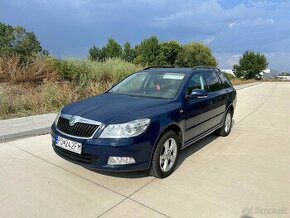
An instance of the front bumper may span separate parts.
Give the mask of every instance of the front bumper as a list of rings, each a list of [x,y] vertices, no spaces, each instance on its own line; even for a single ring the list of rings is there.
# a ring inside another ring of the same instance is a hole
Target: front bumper
[[[149,168],[150,166],[152,154],[154,147],[155,142],[158,136],[159,135],[149,135],[143,134],[139,136],[133,138],[123,139],[100,139],[96,138],[90,139],[80,139],[63,135],[59,132],[57,130],[54,125],[51,128],[52,146],[55,152],[61,157],[69,161],[83,166],[89,168],[98,170],[111,171],[125,171],[132,171],[145,170]],[[76,142],[82,143],[82,154],[77,154],[66,150],[59,147],[55,145],[55,141],[56,135],[63,137]],[[136,163],[132,164],[116,165],[108,165],[107,163],[109,156],[126,157],[131,157],[135,159]]]

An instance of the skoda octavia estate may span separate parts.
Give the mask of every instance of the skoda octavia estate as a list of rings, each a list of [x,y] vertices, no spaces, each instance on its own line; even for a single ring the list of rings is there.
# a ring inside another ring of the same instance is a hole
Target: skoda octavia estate
[[[218,68],[205,67],[183,68],[149,67],[132,74],[101,95],[93,96],[66,106],[59,112],[51,128],[52,144],[54,151],[63,158],[89,168],[107,171],[126,171],[147,170],[152,175],[159,178],[164,178],[171,174],[175,169],[181,149],[214,132],[222,136],[226,136],[230,134],[232,126],[232,120],[236,103],[236,91],[225,75]]]

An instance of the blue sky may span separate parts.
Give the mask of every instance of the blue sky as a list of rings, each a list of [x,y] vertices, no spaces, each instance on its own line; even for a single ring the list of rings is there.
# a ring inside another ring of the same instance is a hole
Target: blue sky
[[[290,71],[290,0],[271,1],[267,0],[203,0],[85,0],[0,0],[0,21],[14,25],[22,25],[27,29],[36,33],[43,47],[58,57],[87,57],[88,49],[94,45],[103,46],[109,37],[112,37],[122,44],[127,41],[134,45],[146,37],[153,35],[158,36],[160,40],[177,40],[183,43],[194,41],[204,42],[211,48],[221,68],[231,68],[233,64],[237,62],[241,54],[248,49],[264,53],[267,57],[271,68]]]

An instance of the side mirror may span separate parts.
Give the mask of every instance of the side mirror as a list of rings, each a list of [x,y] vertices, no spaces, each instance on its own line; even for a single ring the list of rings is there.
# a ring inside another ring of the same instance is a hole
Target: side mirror
[[[202,99],[207,98],[208,92],[204,90],[198,89],[194,89],[193,91],[192,89],[191,95],[187,95],[186,97],[187,101],[189,99]]]

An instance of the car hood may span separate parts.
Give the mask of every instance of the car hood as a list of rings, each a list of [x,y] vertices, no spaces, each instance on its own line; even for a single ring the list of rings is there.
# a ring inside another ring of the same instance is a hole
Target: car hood
[[[154,114],[160,112],[168,106],[169,100],[163,99],[156,99],[150,98],[136,97],[125,95],[106,93],[98,96],[94,96],[83,100],[72,103],[64,107],[61,112],[64,114],[75,115],[85,118],[101,122],[105,124],[107,123],[126,122],[135,119],[148,117],[149,118]]]

